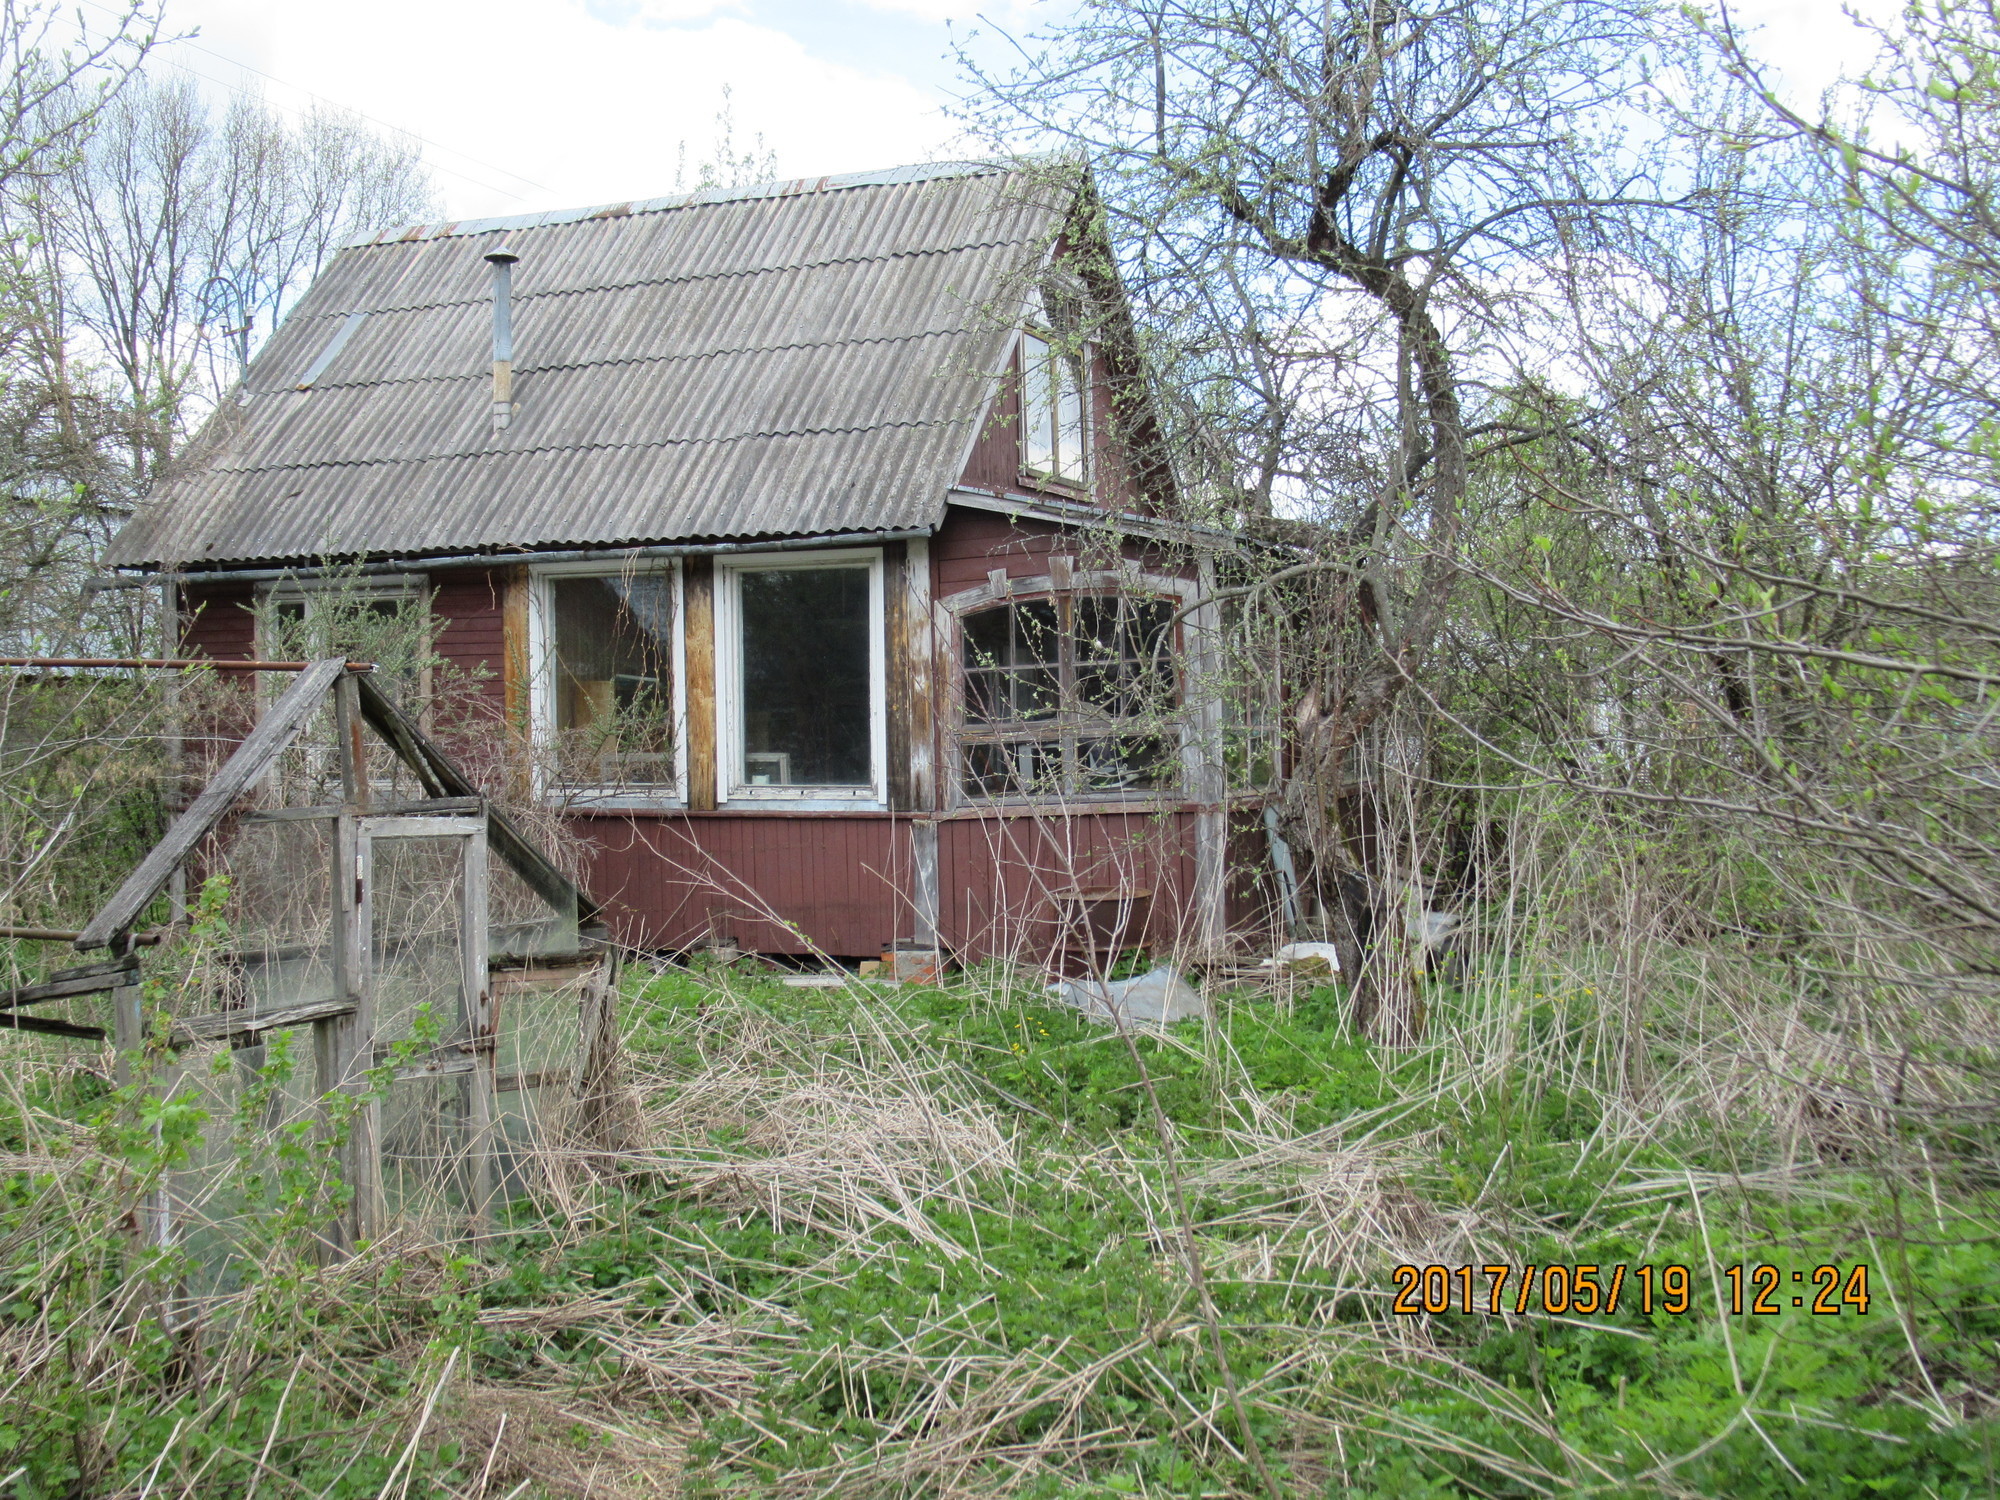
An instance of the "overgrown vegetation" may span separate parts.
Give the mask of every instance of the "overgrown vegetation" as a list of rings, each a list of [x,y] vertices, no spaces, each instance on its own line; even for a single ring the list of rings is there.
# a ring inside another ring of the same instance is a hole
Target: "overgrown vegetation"
[[[1350,1034],[1334,987],[1229,993],[1212,1021],[1126,1041],[996,974],[932,990],[787,988],[759,969],[635,971],[628,989],[630,1145],[615,1164],[551,1160],[550,1191],[517,1202],[499,1239],[470,1251],[388,1243],[338,1267],[316,1267],[276,1232],[238,1293],[176,1314],[172,1256],[130,1257],[125,1227],[191,1123],[53,1064],[9,1090],[7,1463],[23,1496],[127,1492],[498,1495],[1261,1492],[1183,1254],[1191,1230],[1243,1411],[1272,1480],[1285,1494],[1980,1495],[1995,1484],[1988,1405],[1999,1333],[1989,1132],[1846,1112],[1810,1088],[1788,1108],[1765,1082],[1717,1077],[1717,1051],[1754,1045],[1786,966],[1754,949],[1714,947],[1655,974],[1647,1005],[1646,1108],[1619,1082],[1633,1066],[1601,1024],[1610,971],[1563,971],[1543,953],[1489,951],[1458,986],[1429,989],[1437,1047],[1385,1052]],[[1397,1317],[1394,1266],[1616,1266],[1689,1266],[1687,1312],[1639,1312],[1630,1280],[1617,1313],[1557,1315],[1475,1311]],[[1775,1316],[1725,1315],[1732,1264],[1798,1270],[1869,1265],[1868,1303],[1818,1317],[1782,1296]],[[296,1157],[267,1181],[275,1220],[314,1211],[325,1180]],[[1930,1163],[1912,1195],[1873,1168],[1909,1152]]]
[[[197,1119],[157,1044],[126,1085],[111,1058],[14,1035],[0,1085],[0,1486],[23,1496],[772,1494],[1989,1495],[1997,1491],[2000,913],[1993,355],[2000,36],[1991,8],[1945,0],[1883,30],[1880,68],[1807,118],[1765,91],[1744,40],[1690,13],[1614,3],[1453,6],[1091,0],[977,97],[996,140],[1085,158],[1111,259],[1089,266],[1076,305],[1129,289],[1132,325],[1071,330],[1122,341],[1121,421],[1143,391],[1150,429],[1122,431],[1183,518],[1230,528],[1215,594],[1244,623],[1239,767],[1283,751],[1274,799],[1306,873],[1299,934],[1335,941],[1351,986],[1211,974],[1212,1019],[1127,1039],[1053,1004],[1034,973],[980,970],[938,989],[792,990],[758,967],[631,971],[623,1150],[543,1150],[498,1238],[465,1246],[394,1240],[322,1265],[310,1232],[340,1198],[325,1146],[344,1126],[273,1108],[303,1060],[276,1047],[227,1121]],[[349,219],[421,205],[409,158],[332,125],[292,135],[251,107],[216,120],[186,90],[133,84],[152,29],[144,10],[64,53],[51,10],[0,15],[0,271],[0,461],[8,480],[0,635],[23,649],[162,648],[140,593],[85,593],[97,547]],[[74,927],[160,829],[201,736],[246,718],[252,684],[9,676],[0,705],[0,911],[10,925]],[[526,760],[437,661],[423,600],[273,590],[258,635],[276,655],[360,654],[422,703],[495,795],[526,801]],[[222,1199],[244,1209],[224,1292],[196,1300],[190,1249],[151,1231],[184,1152],[219,1132],[233,1143]],[[1527,1266],[1627,1268],[1617,1311],[1515,1298]],[[196,899],[151,982],[200,988],[217,910]],[[1442,905],[1462,924],[1451,964],[1419,966],[1410,920]],[[1397,1312],[1397,1266],[1445,1268],[1443,1311]],[[173,265],[92,260],[168,224],[187,230]],[[1736,1282],[1776,1267],[1775,1312],[1727,1313]],[[724,122],[709,183],[763,170]],[[278,175],[321,187],[230,217]],[[9,944],[14,976],[37,977],[59,948]],[[167,192],[191,174],[244,185],[244,195]],[[1510,1268],[1499,1311],[1484,1303],[1487,1266]]]

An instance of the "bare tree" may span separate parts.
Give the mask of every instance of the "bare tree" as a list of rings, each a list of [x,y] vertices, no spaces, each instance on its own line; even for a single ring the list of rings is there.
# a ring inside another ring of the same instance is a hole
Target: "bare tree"
[[[1571,259],[1609,244],[1620,224],[1671,205],[1647,152],[1619,137],[1615,117],[1644,85],[1634,57],[1675,23],[1623,4],[1302,3],[1298,0],[1099,0],[1025,51],[1029,60],[1009,77],[986,77],[974,114],[1002,142],[1062,145],[1085,154],[1161,377],[1187,492],[1278,547],[1277,562],[1246,559],[1241,593],[1292,587],[1287,633],[1294,768],[1285,800],[1287,823],[1310,854],[1357,992],[1358,1020],[1385,1040],[1408,1042],[1421,1028],[1401,919],[1422,883],[1395,839],[1365,826],[1354,791],[1355,746],[1427,669],[1459,587],[1464,506],[1478,469],[1542,426],[1541,414],[1498,411],[1493,393],[1522,384],[1543,358],[1537,338]]]
[[[60,288],[76,353],[104,360],[130,413],[126,440],[132,488],[137,493],[241,371],[252,349],[345,237],[423,218],[436,202],[414,144],[382,136],[359,121],[319,109],[292,124],[255,98],[238,98],[219,114],[189,79],[141,80],[109,105],[90,139],[31,205],[47,249],[49,281]]]

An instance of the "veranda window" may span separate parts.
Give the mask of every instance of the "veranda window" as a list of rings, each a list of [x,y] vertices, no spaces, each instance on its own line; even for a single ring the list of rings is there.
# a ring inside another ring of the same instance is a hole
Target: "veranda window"
[[[290,579],[261,588],[257,618],[257,654],[265,660],[317,659],[336,653],[375,664],[377,682],[409,705],[422,697],[433,647],[433,626],[427,589],[421,576],[400,575],[389,578]]]
[[[1178,686],[1166,634],[1176,606],[1172,600],[1111,595],[1060,595],[1000,604],[962,616],[963,698],[959,749],[961,789],[973,797],[1096,795],[1157,791],[1175,782],[1177,735],[1173,726]]]
[[[556,783],[566,791],[670,792],[676,784],[672,679],[673,579],[667,572],[627,572],[612,574],[547,578],[549,701]]]

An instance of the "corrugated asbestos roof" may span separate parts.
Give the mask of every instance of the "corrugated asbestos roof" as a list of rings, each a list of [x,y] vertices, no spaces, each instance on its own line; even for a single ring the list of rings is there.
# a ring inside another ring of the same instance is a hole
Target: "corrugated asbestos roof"
[[[820,179],[563,213],[422,227],[354,242],[335,257],[251,366],[237,398],[216,416],[108,553],[113,567],[241,564],[369,554],[397,556],[922,528],[936,524],[993,390],[1025,279],[1053,239],[1061,207],[1023,174],[962,164]],[[513,269],[514,417],[506,432],[491,432],[491,282],[484,255],[503,242],[521,257]],[[309,390],[297,388],[355,312],[363,315]]]

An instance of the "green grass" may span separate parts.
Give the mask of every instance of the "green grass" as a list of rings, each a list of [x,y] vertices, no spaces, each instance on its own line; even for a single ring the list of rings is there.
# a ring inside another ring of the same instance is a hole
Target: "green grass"
[[[1992,1413],[2000,1379],[2000,1257],[1991,1142],[1983,1123],[1851,1122],[1809,1150],[1748,1107],[1682,1107],[1669,1014],[1655,1026],[1656,1109],[1620,1097],[1591,987],[1500,969],[1430,996],[1432,1046],[1388,1054],[1352,1037],[1330,986],[1281,1007],[1262,996],[1223,997],[1214,1020],[1127,1041],[992,973],[935,989],[791,990],[768,975],[632,970],[625,999],[633,1140],[617,1165],[508,1205],[503,1235],[470,1251],[395,1246],[339,1268],[316,1265],[278,1230],[233,1303],[198,1327],[159,1319],[174,1267],[131,1253],[129,1208],[185,1123],[64,1069],[23,1076],[0,1110],[0,1148],[16,1156],[0,1190],[0,1337],[18,1380],[0,1414],[0,1470],[20,1496],[241,1493],[263,1472],[271,1494],[441,1496],[645,1494],[665,1474],[688,1495],[1232,1495],[1264,1492],[1252,1447],[1287,1496],[1984,1496],[1996,1493]],[[1688,1312],[1641,1308],[1632,1279],[1616,1312],[1396,1316],[1394,1265],[1411,1262],[1689,1266]],[[1789,1305],[1792,1271],[1869,1264],[1869,1306],[1822,1317]],[[317,1154],[302,1141],[288,1171],[267,1180],[273,1215],[323,1216]],[[1720,1267],[1770,1263],[1782,1277],[1776,1315],[1726,1314]],[[478,1477],[501,1446],[492,1415],[512,1399],[518,1421],[484,1495]],[[1190,1228],[1213,1296],[1211,1330],[1184,1258]],[[1171,1131],[1172,1173],[1152,1100]]]
[[[1524,1495],[1543,1492],[1957,1496],[1995,1491],[1987,1397],[1995,1387],[2000,1255],[1963,1217],[1995,1205],[1958,1202],[1937,1246],[1915,1233],[1883,1260],[1888,1207],[1866,1173],[1819,1175],[1815,1195],[1783,1198],[1704,1185],[1699,1220],[1687,1190],[1619,1191],[1642,1178],[1738,1170],[1749,1136],[1605,1149],[1600,1108],[1587,1092],[1528,1076],[1502,1077],[1475,1097],[1443,1087],[1456,1064],[1448,1050],[1387,1059],[1339,1027],[1337,993],[1322,988],[1284,1014],[1265,1000],[1234,1004],[1209,1035],[1198,1022],[1136,1045],[1192,1178],[1245,1150],[1245,1137],[1368,1136],[1399,1160],[1394,1189],[1431,1216],[1477,1218],[1490,1255],[1518,1263],[1681,1263],[1696,1269],[1688,1316],[1637,1310],[1573,1321],[1450,1314],[1399,1328],[1387,1305],[1390,1267],[1284,1266],[1253,1277],[1230,1273],[1260,1218],[1287,1211],[1291,1182],[1196,1188],[1193,1203],[1232,1371],[1250,1397],[1252,1431],[1291,1491],[1369,1495]],[[1007,1122],[1018,1166],[980,1185],[971,1206],[930,1215],[957,1255],[881,1228],[863,1246],[682,1199],[671,1180],[627,1189],[598,1231],[556,1250],[526,1229],[511,1245],[512,1269],[480,1295],[500,1303],[662,1287],[699,1274],[719,1314],[754,1298],[796,1342],[741,1412],[709,1413],[693,1452],[698,1488],[869,1491],[941,1480],[924,1462],[946,1402],[1001,1414],[954,1471],[996,1486],[1018,1484],[1023,1452],[1050,1443],[1028,1492],[1220,1493],[1257,1489],[1179,1258],[1147,1096],[1133,1053],[1118,1038],[1035,995],[969,987],[853,996],[733,981],[739,1004],[836,1062],[888,1045],[943,1064]],[[1782,1270],[1874,1262],[1869,1311],[1719,1319],[1710,1265],[1774,1263]],[[671,1079],[703,1065],[694,1016],[718,1003],[702,980],[673,974],[635,988],[636,1042]],[[890,1043],[855,1022],[858,1003],[892,1019]],[[999,1400],[988,1387],[1029,1368],[1025,1399]],[[1531,1025],[1559,1028],[1558,1007],[1545,1003]]]

